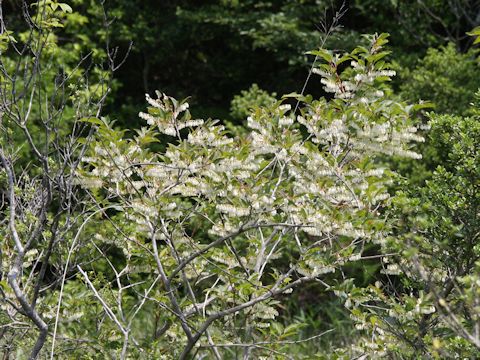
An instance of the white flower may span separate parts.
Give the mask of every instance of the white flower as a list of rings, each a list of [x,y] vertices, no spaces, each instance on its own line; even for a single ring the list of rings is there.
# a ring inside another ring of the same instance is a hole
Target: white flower
[[[162,131],[164,134],[172,136],[176,136],[177,134],[176,129],[174,127],[170,126],[171,127],[164,128]]]
[[[280,105],[279,108],[281,110],[287,111],[291,110],[291,105],[289,104],[282,104],[284,105]]]
[[[292,117],[288,117],[284,116],[285,117],[280,118],[279,123],[280,126],[287,126],[293,124],[293,120],[294,121]]]
[[[140,112],[138,115],[139,115],[139,117],[145,120],[147,120],[146,121],[148,125],[152,125],[156,123],[157,119],[153,116],[147,113]]]

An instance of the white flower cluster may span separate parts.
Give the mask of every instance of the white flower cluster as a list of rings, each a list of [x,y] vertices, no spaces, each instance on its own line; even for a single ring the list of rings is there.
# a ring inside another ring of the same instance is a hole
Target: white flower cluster
[[[201,127],[192,132],[188,134],[188,142],[193,145],[200,145],[214,147],[219,147],[228,145],[233,143],[234,139],[226,136],[223,133],[225,129],[224,126],[218,126],[210,125],[207,127]]]
[[[179,103],[173,98],[170,97],[157,91],[157,99],[152,98],[146,93],[146,101],[152,106],[152,110],[148,113],[140,112],[139,117],[143,119],[151,126],[156,125],[161,132],[167,135],[174,136],[180,136],[180,130],[187,128],[192,128],[203,125],[204,121],[200,119],[191,120],[188,111],[189,105],[187,102]],[[181,113],[186,113],[181,118],[180,117]]]

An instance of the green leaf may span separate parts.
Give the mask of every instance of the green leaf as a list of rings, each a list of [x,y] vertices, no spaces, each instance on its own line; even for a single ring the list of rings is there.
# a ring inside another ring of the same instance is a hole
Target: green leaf
[[[323,49],[318,49],[320,50],[316,50],[308,52],[306,53],[309,54],[314,55],[323,59],[327,62],[332,62],[333,60],[333,56],[331,52],[327,50]]]
[[[468,35],[477,37],[476,38],[473,44],[477,44],[480,43],[480,26],[478,26],[471,31],[466,33]]]
[[[286,99],[291,98],[307,103],[310,103],[312,100],[312,96],[310,95],[305,95],[299,94],[295,92],[291,92],[293,93],[289,93],[282,96],[282,99]]]
[[[63,12],[68,13],[72,13],[73,11],[70,5],[69,5],[65,3],[60,3],[58,4],[60,8],[61,8]]]
[[[84,118],[80,119],[81,122],[85,122],[93,124],[103,126],[101,125],[105,125],[105,124],[102,120],[95,117],[87,117],[89,118]]]

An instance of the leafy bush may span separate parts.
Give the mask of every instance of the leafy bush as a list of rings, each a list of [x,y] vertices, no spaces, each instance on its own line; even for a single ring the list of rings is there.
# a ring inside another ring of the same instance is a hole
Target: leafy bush
[[[231,103],[231,107],[230,112],[233,118],[237,120],[245,120],[250,113],[255,109],[262,107],[268,107],[276,102],[276,93],[269,94],[269,93],[259,88],[257,84],[253,84],[248,90],[241,91],[240,95],[235,96]]]
[[[436,112],[462,115],[466,115],[470,113],[471,109],[470,105],[474,99],[474,95],[480,86],[477,77],[479,65],[475,50],[471,50],[464,54],[457,52],[454,44],[451,43],[446,46],[441,47],[437,49],[432,48],[428,50],[427,54],[424,58],[419,60],[417,66],[411,71],[406,70],[402,76],[401,96],[410,101],[428,100],[434,103]]]
[[[393,234],[385,244],[383,261],[385,277],[374,285],[361,290],[345,283],[345,294],[350,293],[347,301],[358,327],[367,331],[367,337],[357,350],[361,353],[368,353],[376,356],[403,357],[434,356],[438,358],[475,358],[480,346],[478,327],[479,313],[478,302],[480,280],[479,276],[480,192],[480,122],[478,116],[464,118],[456,116],[431,114],[431,144],[445,156],[445,160],[435,171],[432,178],[421,188],[414,188],[407,182],[395,198],[396,221]]]

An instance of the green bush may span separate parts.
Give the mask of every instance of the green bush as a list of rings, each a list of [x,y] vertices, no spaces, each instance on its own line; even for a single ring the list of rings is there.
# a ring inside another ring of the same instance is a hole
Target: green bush
[[[271,106],[272,104],[276,102],[276,93],[269,93],[259,88],[257,84],[254,83],[248,90],[241,91],[240,95],[235,96],[231,103],[230,113],[232,117],[236,120],[246,120],[247,116],[251,114],[252,111],[258,108]]]
[[[400,95],[407,100],[412,101],[419,101],[420,99],[430,101],[435,105],[435,111],[439,113],[445,113],[461,115],[466,115],[472,112],[470,105],[474,99],[474,95],[480,85],[478,80],[479,62],[476,56],[477,52],[473,49],[466,53],[461,53],[456,50],[455,45],[451,43],[438,49],[432,48],[428,50],[426,56],[418,61],[417,66],[412,70],[403,69],[401,77],[401,90]]]

